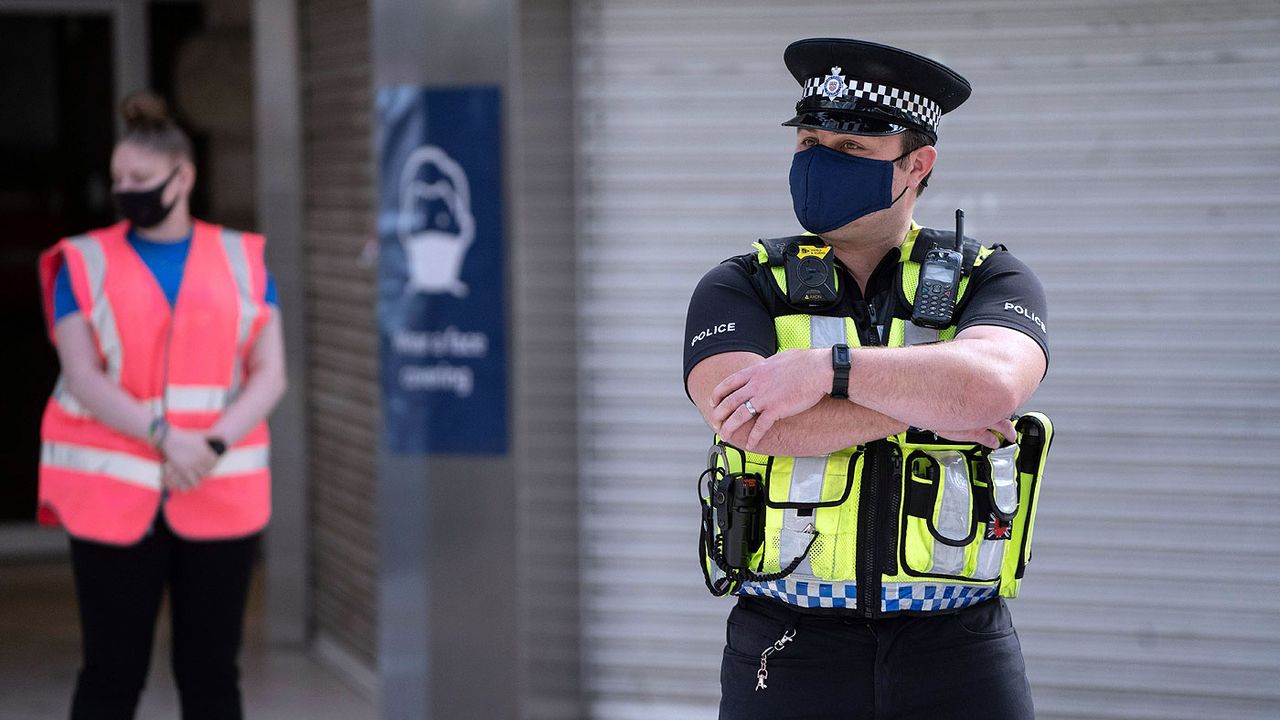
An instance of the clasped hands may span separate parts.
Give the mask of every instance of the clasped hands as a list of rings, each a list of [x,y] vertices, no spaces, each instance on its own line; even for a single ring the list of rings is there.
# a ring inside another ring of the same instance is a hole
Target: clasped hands
[[[823,349],[810,350],[785,350],[729,375],[714,388],[709,399],[713,409],[709,417],[713,429],[723,438],[733,437],[746,426],[750,427],[745,447],[755,447],[778,421],[803,413],[829,395],[833,378],[830,351]],[[998,448],[1003,438],[1016,439],[1016,432],[1010,420],[1004,419],[991,426],[968,429],[950,429],[928,428],[939,436],[952,441],[977,443],[990,448]]]
[[[162,482],[165,487],[182,492],[191,490],[198,486],[204,477],[211,474],[220,457],[211,449],[205,436],[199,433],[172,427],[164,439],[160,448],[164,456]]]

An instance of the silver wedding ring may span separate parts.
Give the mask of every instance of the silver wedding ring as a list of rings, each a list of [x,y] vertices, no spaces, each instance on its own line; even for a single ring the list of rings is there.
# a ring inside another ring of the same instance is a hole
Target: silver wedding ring
[[[751,400],[747,400],[744,404],[744,406],[752,417],[754,417],[760,413],[752,404]]]

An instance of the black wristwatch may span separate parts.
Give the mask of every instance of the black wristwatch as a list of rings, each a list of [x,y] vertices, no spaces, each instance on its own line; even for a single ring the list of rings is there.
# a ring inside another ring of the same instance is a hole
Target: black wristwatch
[[[217,438],[207,438],[206,442],[209,448],[218,456],[222,456],[226,451],[227,447],[224,440]]]
[[[837,344],[832,347],[833,382],[830,396],[834,398],[847,399],[851,364],[851,355],[849,347],[844,344]]]

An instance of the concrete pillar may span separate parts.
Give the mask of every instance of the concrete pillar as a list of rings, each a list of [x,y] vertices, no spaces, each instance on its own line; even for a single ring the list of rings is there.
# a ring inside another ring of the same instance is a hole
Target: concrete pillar
[[[380,671],[382,719],[516,718],[517,711],[517,535],[515,475],[510,457],[414,456],[395,455],[384,450],[379,457]],[[516,26],[514,0],[371,0],[374,89],[394,84],[447,86],[496,85],[505,93],[509,85],[511,36]]]

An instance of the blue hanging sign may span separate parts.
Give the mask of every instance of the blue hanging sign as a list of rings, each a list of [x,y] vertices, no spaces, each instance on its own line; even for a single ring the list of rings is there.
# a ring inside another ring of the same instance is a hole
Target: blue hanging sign
[[[400,453],[506,454],[507,450],[507,372],[506,368],[500,92],[494,87],[430,89],[413,86],[382,87],[377,98],[379,141],[379,247],[378,310],[381,382],[386,439],[391,450]]]

